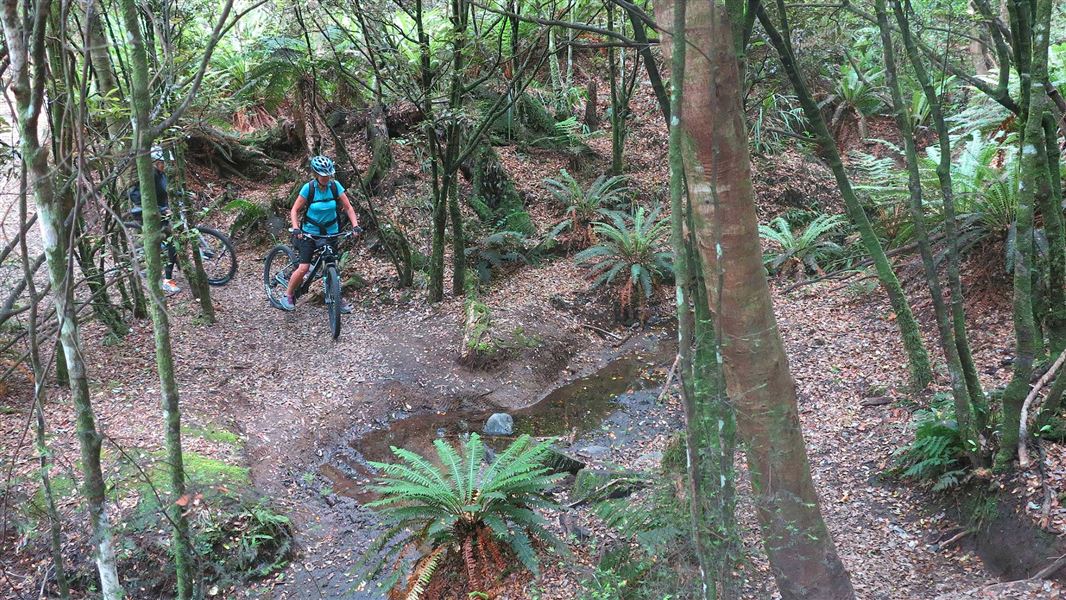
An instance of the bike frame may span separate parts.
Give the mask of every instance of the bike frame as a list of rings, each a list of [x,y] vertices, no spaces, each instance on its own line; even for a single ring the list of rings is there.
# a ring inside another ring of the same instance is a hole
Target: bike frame
[[[337,253],[329,242],[347,237],[350,233],[346,232],[329,235],[315,235],[304,232],[303,235],[309,238],[316,243],[316,249],[312,257],[311,266],[305,279],[295,292],[294,297],[298,298],[307,292],[312,284],[318,277],[324,267],[336,263],[338,258]]]

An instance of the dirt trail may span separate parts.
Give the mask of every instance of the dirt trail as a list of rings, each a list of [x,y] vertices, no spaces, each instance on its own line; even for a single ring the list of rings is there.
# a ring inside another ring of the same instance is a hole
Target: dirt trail
[[[342,337],[335,343],[328,338],[325,308],[305,299],[291,315],[269,308],[262,293],[260,258],[264,251],[243,252],[236,281],[214,291],[220,321],[212,327],[197,326],[187,290],[171,300],[177,369],[186,424],[214,423],[240,432],[247,438],[246,457],[256,486],[297,519],[301,555],[282,577],[260,582],[244,592],[247,597],[302,598],[361,598],[351,591],[347,570],[365,544],[368,515],[349,504],[335,510],[336,499],[322,493],[315,471],[340,441],[410,414],[475,407],[527,405],[552,386],[595,362],[596,352],[606,345],[580,326],[574,314],[553,309],[549,300],[554,294],[571,300],[586,287],[578,273],[564,261],[520,271],[485,297],[500,331],[520,326],[543,344],[494,370],[470,371],[454,361],[461,333],[462,303],[456,299],[431,308],[417,301],[404,304],[400,292],[375,286],[353,293],[354,313],[344,317]],[[928,510],[920,493],[881,482],[878,476],[905,435],[906,412],[887,406],[864,408],[858,403],[866,395],[891,395],[905,383],[904,363],[886,305],[875,298],[856,301],[812,288],[808,293],[776,298],[778,316],[799,390],[804,430],[825,517],[861,599],[924,599],[995,583],[972,554],[955,549],[941,550],[933,543],[947,525]],[[100,427],[119,443],[151,449],[161,445],[161,422],[150,323],[142,320],[118,346],[99,346],[102,333],[94,323],[85,328]],[[69,461],[76,453],[69,407],[63,404],[53,418],[57,454]],[[753,557],[752,598],[770,598],[774,593],[758,551]],[[4,440],[11,440],[21,422],[17,415],[0,415]],[[203,442],[190,441],[189,448],[210,453]],[[666,417],[679,424],[676,403]]]

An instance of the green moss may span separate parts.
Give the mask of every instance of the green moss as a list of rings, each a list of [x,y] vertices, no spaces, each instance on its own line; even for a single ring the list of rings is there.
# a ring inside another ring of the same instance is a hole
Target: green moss
[[[204,427],[186,427],[184,430],[185,435],[195,437],[209,441],[218,442],[229,444],[239,448],[243,446],[244,439],[238,434],[215,424],[209,424]]]
[[[248,468],[229,464],[221,461],[194,453],[183,453],[183,460],[186,477],[189,483],[195,485],[226,485],[235,486],[251,484],[250,472]]]
[[[661,464],[663,471],[669,473],[683,474],[687,472],[687,443],[683,433],[676,433],[664,449]]]

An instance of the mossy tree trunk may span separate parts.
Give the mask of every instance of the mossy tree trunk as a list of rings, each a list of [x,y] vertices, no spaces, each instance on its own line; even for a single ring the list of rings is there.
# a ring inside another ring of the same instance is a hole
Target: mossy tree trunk
[[[664,39],[663,53],[671,62],[671,82],[669,154],[670,173],[671,227],[677,300],[679,345],[679,365],[686,428],[689,504],[693,537],[700,565],[702,599],[738,597],[737,582],[731,571],[739,555],[735,507],[735,478],[734,467],[736,415],[726,395],[719,357],[719,345],[705,288],[702,268],[690,228],[692,201],[704,203],[708,199],[697,195],[691,199],[687,179],[684,134],[682,126],[684,94],[700,92],[684,85],[687,80],[703,81],[698,75],[686,79],[686,63],[698,70],[706,70],[708,65],[702,56],[688,56],[686,30],[688,19],[685,0],[675,0],[674,4],[664,4],[658,7],[659,22],[672,21],[673,36]],[[698,9],[691,20],[693,26],[707,26],[697,20],[707,12]],[[693,187],[705,193],[710,189],[705,183]],[[697,163],[691,153],[688,160],[690,165]],[[706,41],[705,36],[696,35],[697,42]]]
[[[200,246],[200,237],[197,229],[196,206],[186,206],[189,197],[186,186],[185,156],[184,147],[175,148],[176,159],[175,186],[169,193],[176,200],[170,208],[173,215],[172,226],[178,228],[172,234],[179,245],[178,252],[182,270],[186,275],[191,291],[200,304],[200,318],[204,324],[214,324],[216,320],[211,291],[204,268]]]
[[[183,509],[177,502],[185,493],[185,481],[181,437],[180,402],[174,367],[169,318],[161,285],[163,267],[161,254],[162,228],[154,177],[154,167],[148,152],[156,137],[149,119],[150,100],[148,64],[138,11],[133,0],[122,0],[120,5],[130,45],[131,73],[131,104],[133,127],[133,139],[131,147],[135,154],[135,160],[141,194],[147,286],[149,295],[149,310],[153,324],[157,370],[159,375],[165,426],[165,443],[171,490],[171,497],[166,508],[172,527],[172,551],[174,558],[178,598],[186,600],[192,597],[194,576],[187,521]]]
[[[973,408],[977,433],[983,436],[987,417],[987,409],[984,395],[968,339],[963,289],[960,274],[958,233],[956,223],[955,197],[951,169],[951,148],[950,135],[943,112],[943,103],[934,86],[912,35],[907,17],[899,0],[890,0],[908,58],[930,108],[930,114],[938,136],[939,158],[936,170],[941,189],[944,213],[944,230],[947,243],[947,274],[951,297],[951,317],[955,349],[965,378],[966,389]],[[913,143],[913,134],[908,130],[909,137]],[[949,369],[952,358],[948,353]],[[889,28],[886,21],[883,28]]]
[[[762,3],[757,8],[758,18],[777,53],[799,99],[801,106],[815,136],[815,143],[834,174],[850,220],[859,232],[862,244],[873,261],[880,281],[894,311],[908,360],[912,385],[916,390],[924,388],[933,380],[929,357],[922,340],[918,326],[899,282],[876,234],[862,206],[854,192],[840,156],[839,150],[827,127],[819,106],[811,94],[804,78],[799,71],[797,61],[791,45],[789,25],[783,0],[778,0],[778,17],[781,23],[780,31]]]
[[[96,429],[77,317],[69,259],[64,209],[55,193],[52,170],[38,136],[38,125],[44,99],[48,68],[45,53],[45,40],[51,0],[40,0],[25,4],[25,14],[17,0],[4,0],[0,14],[8,53],[12,92],[15,99],[20,136],[20,148],[35,202],[59,327],[59,334],[76,414],[78,435],[81,451],[81,467],[84,477],[83,490],[90,517],[94,555],[100,580],[100,592],[104,600],[117,600],[125,596],[118,577],[117,560],[106,503],[105,486],[100,460],[102,438]]]
[[[746,123],[741,103],[743,91],[727,0],[690,4],[686,35],[693,54],[701,57],[704,67],[686,66],[686,84],[680,124],[696,162],[688,171],[695,196],[694,213],[700,254],[703,260],[707,294],[716,319],[728,397],[735,403],[739,433],[745,447],[759,522],[767,555],[783,599],[854,599],[854,591],[823,520],[800,428],[795,387],[776,322],[762,258],[751,173]]]
[[[922,190],[916,143],[908,107],[905,103],[898,78],[894,47],[886,9],[886,0],[875,0],[875,8],[881,39],[885,67],[886,83],[889,88],[894,116],[903,141],[908,183],[911,220],[923,265],[941,343],[950,377],[956,417],[960,434],[969,452],[971,464],[976,467],[982,463],[979,454],[968,387],[948,307],[944,302],[938,267],[934,258],[924,216]],[[945,198],[951,198],[950,190],[943,190]],[[952,223],[948,236],[955,232]],[[938,102],[934,95],[930,102]],[[953,213],[944,220],[952,220]]]
[[[27,323],[27,334],[30,364],[33,375],[34,392],[33,397],[33,410],[35,414],[36,447],[39,457],[39,465],[38,470],[45,502],[45,511],[49,520],[49,539],[54,570],[54,575],[60,598],[66,600],[71,596],[63,557],[61,524],[52,489],[50,471],[50,459],[51,453],[48,449],[44,409],[46,394],[47,366],[41,363],[37,326],[39,297],[34,279],[36,269],[30,266],[29,251],[25,235],[19,235],[19,241],[22,258],[22,267],[29,298],[29,311]],[[27,221],[27,197],[25,168],[23,168],[19,193],[19,202],[20,224],[25,225]]]
[[[1048,43],[1050,32],[1052,0],[1037,0],[1032,22],[1035,44],[1031,47],[1033,60],[1019,62],[1019,70],[1031,65],[1032,71],[1021,70],[1020,75],[1023,84],[1023,98],[1028,98],[1024,135],[1022,141],[1018,201],[1016,216],[1016,247],[1014,261],[1014,283],[1013,316],[1016,341],[1016,350],[1012,378],[1004,392],[1000,447],[996,462],[1002,468],[1011,462],[1017,448],[1022,405],[1027,394],[1036,356],[1042,352],[1042,342],[1034,319],[1032,285],[1034,262],[1033,218],[1037,198],[1051,195],[1042,116],[1047,104],[1046,84],[1048,71]],[[1027,94],[1024,90],[1027,86],[1031,88]]]

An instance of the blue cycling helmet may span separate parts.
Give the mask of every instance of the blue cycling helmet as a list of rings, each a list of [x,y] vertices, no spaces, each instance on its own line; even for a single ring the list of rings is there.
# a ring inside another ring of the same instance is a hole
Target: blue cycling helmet
[[[324,176],[333,176],[335,173],[335,164],[329,157],[318,155],[320,156],[315,156],[310,159],[310,165],[313,171],[319,175]]]

